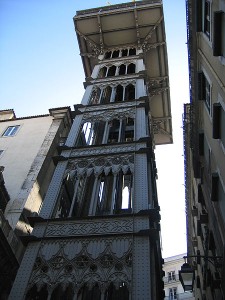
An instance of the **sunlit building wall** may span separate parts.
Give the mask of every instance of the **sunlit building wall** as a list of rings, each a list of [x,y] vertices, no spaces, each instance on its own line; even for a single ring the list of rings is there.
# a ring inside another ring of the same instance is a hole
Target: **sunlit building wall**
[[[201,0],[197,1],[187,0],[187,22],[190,86],[190,103],[184,106],[184,139],[185,159],[186,193],[187,229],[188,237],[188,255],[201,255],[200,259],[194,258],[189,260],[195,270],[196,279],[195,280],[194,291],[196,299],[225,299],[225,272],[224,257],[225,233],[225,110],[225,2],[217,0]]]

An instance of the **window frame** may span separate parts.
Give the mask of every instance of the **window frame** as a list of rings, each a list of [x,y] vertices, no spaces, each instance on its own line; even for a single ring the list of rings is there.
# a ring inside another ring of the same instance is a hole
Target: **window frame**
[[[168,278],[168,282],[171,282],[176,281],[176,277],[175,270],[172,270],[167,272]]]
[[[198,79],[199,83],[198,92],[198,99],[200,100],[204,100],[205,104],[205,106],[210,117],[212,117],[212,82],[209,77],[207,73],[203,68],[198,74],[199,78]]]
[[[202,9],[203,15],[202,22],[203,22],[202,26],[203,32],[208,39],[210,41],[211,41],[212,35],[212,5],[211,0],[203,0],[203,4]],[[208,4],[208,9],[206,7]],[[208,12],[206,11],[208,10]]]
[[[169,299],[172,300],[177,299],[177,287],[173,287],[169,288]]]
[[[20,125],[14,125],[12,126],[7,126],[7,127],[4,131],[2,135],[2,137],[12,137],[16,135],[17,134],[20,127]]]

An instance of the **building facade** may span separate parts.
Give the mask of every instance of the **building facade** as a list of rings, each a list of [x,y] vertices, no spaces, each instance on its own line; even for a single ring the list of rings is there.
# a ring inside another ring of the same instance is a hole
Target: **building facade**
[[[51,156],[58,153],[57,148],[63,137],[67,136],[72,122],[71,110],[67,107],[63,108],[51,109],[49,115],[30,117],[16,118],[15,114],[13,110],[1,110],[0,113],[0,238],[0,300],[7,299],[15,276],[24,253],[24,246],[21,241],[20,237],[31,233],[32,229],[29,223],[28,218],[34,213],[38,213],[40,209],[55,167]]]
[[[183,257],[187,255],[185,252],[184,254],[180,254],[175,256],[164,258],[164,262],[163,269],[165,273],[163,278],[164,284],[165,296],[164,300],[173,300],[177,299],[178,300],[184,299],[195,300],[194,296],[192,292],[184,292],[183,288],[180,281],[179,280],[179,271],[184,263],[184,259]]]
[[[61,154],[54,159],[57,165],[39,215],[29,219],[34,230],[27,240],[28,245],[10,295],[9,299],[78,299],[121,299],[155,300],[163,298],[162,263],[160,240],[160,215],[156,187],[157,170],[154,155],[154,145],[172,143],[172,132],[166,45],[162,3],[158,0],[129,3],[104,7],[77,12],[74,21],[86,78],[84,95],[81,104],[75,106],[75,117],[65,145],[61,149]]]
[[[188,238],[188,255],[198,256],[189,260],[195,270],[195,284],[194,289],[196,299],[225,299],[225,274],[224,257],[225,235],[225,2],[221,0],[201,0],[197,1],[187,0],[187,18],[189,65],[190,83],[190,103],[184,106],[184,138],[185,160],[186,192],[187,228]]]
[[[69,107],[50,109],[50,115],[16,118],[15,114],[13,110],[4,110],[0,111],[0,165],[4,168],[3,172],[5,187],[9,195],[9,199],[8,203],[4,203],[4,214],[12,229],[18,230],[20,234],[25,234],[31,230],[27,218],[34,212],[38,213],[42,205],[43,199],[46,193],[48,185],[54,170],[54,164],[52,160],[52,156],[57,154],[57,149],[62,138],[67,136],[70,128],[72,120],[71,111]]]

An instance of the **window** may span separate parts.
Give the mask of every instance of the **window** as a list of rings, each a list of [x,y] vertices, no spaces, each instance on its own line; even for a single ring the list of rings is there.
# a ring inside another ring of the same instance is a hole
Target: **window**
[[[109,126],[108,143],[128,142],[132,142],[134,139],[134,120],[131,118],[127,118],[123,120],[121,120],[115,119],[109,122]]]
[[[207,78],[203,72],[199,72],[198,75],[198,96],[199,100],[204,100],[207,108],[208,112],[211,113],[211,86]]]
[[[169,298],[170,300],[177,299],[177,288],[175,287],[171,288],[169,290]]]
[[[222,11],[216,11],[214,12],[213,21],[213,55],[216,56],[224,56],[225,58],[225,13]]]
[[[13,136],[15,135],[18,130],[20,126],[18,125],[14,126],[10,126],[7,128],[3,134],[4,137]]]
[[[176,279],[175,275],[175,271],[172,271],[168,272],[168,282],[173,281],[177,280]]]
[[[218,201],[222,216],[224,221],[225,221],[225,192],[221,181],[219,177],[218,184]]]
[[[126,285],[127,284],[123,282],[119,284],[119,287],[117,287],[112,283],[111,283],[105,292],[104,299],[107,300],[111,300],[115,299],[120,300],[128,300],[129,298],[129,291]],[[98,299],[96,298],[91,298],[94,299]]]
[[[130,101],[135,99],[135,86],[133,84],[129,84],[126,86],[118,85],[115,89],[115,93],[114,100],[115,102],[126,101]]]
[[[121,170],[116,174],[110,171],[107,175],[103,172],[97,176],[94,172],[89,170],[88,174],[78,175],[74,174],[71,178],[68,174],[64,180],[58,197],[58,202],[54,213],[52,214],[57,218],[78,217],[82,217],[90,215],[108,215],[126,213],[131,213],[132,209],[133,189],[133,176],[130,170],[125,170],[126,174]],[[87,164],[81,161],[78,165],[87,167]]]
[[[213,106],[213,130],[212,135],[214,139],[220,139],[223,145],[224,148],[225,146],[225,112],[223,108],[220,103],[214,103]]]
[[[108,59],[121,57],[132,56],[136,55],[136,48],[129,48],[131,49],[126,49],[110,51],[107,51],[104,56],[104,59]]]
[[[76,144],[77,147],[83,146],[98,145],[102,143],[104,132],[105,126],[105,122],[103,121],[97,121],[95,122],[85,122],[85,123],[81,125],[80,132],[77,139]]]
[[[209,83],[205,77],[205,103],[207,108],[210,114],[211,108],[211,87]]]
[[[220,138],[224,148],[225,148],[225,112],[223,108],[221,108],[220,121]]]
[[[203,10],[204,8],[203,17],[203,28],[204,32],[209,39],[210,39],[211,31],[211,5],[210,1],[205,0]]]
[[[222,108],[220,103],[214,103],[213,106],[213,128],[212,137],[215,139],[220,139],[221,135],[221,129],[223,128],[220,128],[221,120],[221,112]]]
[[[105,67],[107,66],[105,66],[100,69],[97,77],[100,78],[110,77],[113,76],[129,74],[134,74],[136,71],[136,67],[135,63],[126,63],[128,64],[114,65]]]

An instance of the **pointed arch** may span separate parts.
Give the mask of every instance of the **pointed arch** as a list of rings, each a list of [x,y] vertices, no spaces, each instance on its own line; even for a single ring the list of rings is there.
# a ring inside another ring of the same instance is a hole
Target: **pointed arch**
[[[116,58],[120,56],[119,55],[120,51],[118,50],[114,50],[112,54],[112,58]]]
[[[96,300],[101,299],[101,291],[98,284],[96,283],[89,291],[87,284],[85,283],[80,289],[78,292],[77,299],[78,300]]]
[[[126,65],[122,64],[121,66],[120,64],[119,71],[119,75],[123,75],[126,74]]]
[[[107,72],[107,77],[111,76],[115,76],[116,70],[116,66],[112,65],[114,66],[109,67],[108,74]]]
[[[136,55],[136,48],[132,48],[130,49],[129,50],[129,56]]]
[[[112,52],[111,51],[107,51],[105,54],[104,59],[110,59],[112,54]]]
[[[124,57],[128,55],[128,49],[123,49],[122,52],[122,57]]]
[[[129,291],[125,283],[121,283],[119,287],[120,288],[116,288],[116,286],[112,283],[111,282],[105,293],[104,300],[129,300]]]
[[[132,84],[130,84],[126,86],[125,91],[125,98],[124,100],[128,101],[136,99],[135,98],[135,86]]]
[[[25,300],[47,300],[48,298],[48,292],[47,287],[45,284],[39,291],[38,289],[36,285],[36,284],[30,289],[29,289],[25,297]]]
[[[99,71],[98,76],[98,78],[102,78],[106,77],[107,71],[107,67],[106,66],[102,67]]]
[[[118,102],[123,101],[123,91],[124,89],[122,85],[118,85],[116,88],[115,98],[115,102]]]
[[[135,71],[136,68],[134,63],[132,63],[128,65],[127,70],[127,74],[131,74],[136,72]]]

